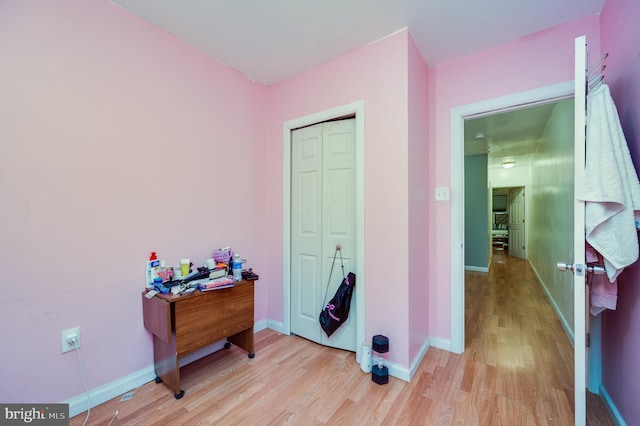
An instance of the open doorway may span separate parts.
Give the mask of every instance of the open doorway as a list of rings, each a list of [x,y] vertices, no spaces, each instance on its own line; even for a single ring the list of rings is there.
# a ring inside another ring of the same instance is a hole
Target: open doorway
[[[525,164],[530,168],[526,174],[530,180],[526,182],[528,203],[527,212],[534,211],[530,218],[534,231],[530,232],[529,257],[526,266],[531,265],[537,280],[549,299],[571,343],[576,339],[577,347],[581,347],[573,333],[574,320],[580,313],[579,306],[573,304],[573,282],[555,274],[555,264],[560,253],[573,253],[573,249],[564,246],[573,245],[573,207],[575,188],[573,172],[574,168],[574,151],[579,152],[573,143],[575,133],[573,126],[574,100],[569,93],[555,97],[538,98],[525,96],[510,105],[501,99],[452,110],[452,194],[456,189],[464,191],[464,187],[456,186],[456,181],[453,177],[456,173],[456,155],[463,156],[461,151],[454,153],[453,145],[463,148],[463,137],[467,137],[465,123],[470,120],[539,104],[553,102],[553,121],[546,124],[545,134],[539,138],[541,145]],[[457,296],[455,287],[458,273],[462,282],[460,298],[464,306],[464,270],[456,258],[461,255],[454,250],[458,247],[456,236],[452,233],[452,299]],[[461,339],[461,351],[469,347],[465,342],[464,326],[455,323],[455,312],[452,308],[452,337]],[[452,223],[453,227],[466,210],[465,204],[461,203],[455,213],[456,203],[452,198]],[[510,166],[514,171],[520,161],[503,158],[494,162],[495,166]],[[462,250],[466,247],[465,233],[461,232],[459,243]],[[486,185],[488,191],[492,186],[512,186],[507,182],[497,185],[492,181]],[[490,164],[491,149],[483,153]],[[467,180],[467,170],[463,169],[460,174]],[[501,278],[518,281],[518,274],[510,278]],[[455,131],[458,120],[460,125],[459,134]],[[458,319],[464,321],[464,310]],[[581,375],[581,370],[576,370],[575,375]],[[477,141],[477,133],[471,137]],[[460,334],[456,336],[456,324]],[[460,139],[456,143],[456,132]],[[467,164],[459,159],[460,164]],[[456,341],[452,340],[453,348]]]
[[[526,249],[527,237],[526,227],[527,223],[526,216],[526,208],[527,204],[525,200],[526,191],[524,186],[510,187],[492,188],[491,229],[491,255],[496,252],[516,257],[522,259],[526,259]]]
[[[485,134],[479,132],[483,129],[465,129],[465,124],[474,119],[535,105],[571,98],[574,92],[573,81],[555,85],[453,108],[451,112],[451,270],[451,351],[462,354],[465,346],[464,329],[464,311],[465,299],[464,290],[465,240],[464,235],[465,229],[464,220],[465,208],[464,191],[465,167],[465,144],[465,137],[473,141],[471,147],[477,150],[474,155],[484,155],[489,163],[489,144]],[[498,181],[491,183],[495,186],[513,186],[509,183],[502,184]],[[485,199],[489,198],[489,185],[485,185]],[[518,170],[521,166],[516,163],[510,170]],[[486,238],[488,247],[489,233],[487,228]],[[492,155],[492,161],[497,162],[496,157]],[[488,214],[486,222],[488,227],[489,222]]]

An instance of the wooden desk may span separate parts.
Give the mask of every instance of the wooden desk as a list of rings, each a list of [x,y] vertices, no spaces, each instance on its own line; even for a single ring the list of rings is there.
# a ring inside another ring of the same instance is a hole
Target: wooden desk
[[[180,387],[180,371],[178,362],[179,358],[227,337],[226,349],[232,343],[247,351],[251,359],[254,355],[254,281],[241,280],[232,288],[202,292],[198,290],[190,295],[174,296],[170,294],[164,295],[159,294],[149,300],[145,296],[146,292],[142,293],[144,327],[153,333],[154,357],[154,365],[157,383],[163,382],[173,391],[176,399],[182,398],[184,392]]]

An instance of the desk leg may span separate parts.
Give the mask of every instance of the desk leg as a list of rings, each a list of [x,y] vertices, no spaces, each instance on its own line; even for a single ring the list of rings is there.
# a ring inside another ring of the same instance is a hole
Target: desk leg
[[[254,351],[254,338],[253,325],[251,328],[247,329],[236,334],[228,337],[228,341],[241,348],[247,351],[249,358],[253,358],[255,354]]]
[[[172,336],[172,345],[154,335],[153,334],[154,352],[154,366],[157,377],[156,382],[159,382],[158,377],[170,389],[174,391],[174,395],[176,399],[180,399],[184,395],[184,391],[180,389],[180,373],[175,342],[175,336]]]

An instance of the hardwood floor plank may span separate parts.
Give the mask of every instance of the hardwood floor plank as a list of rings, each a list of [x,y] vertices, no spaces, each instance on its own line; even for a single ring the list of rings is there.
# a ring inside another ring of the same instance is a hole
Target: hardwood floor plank
[[[115,398],[91,410],[88,425],[108,425],[116,410],[120,412],[112,425],[335,425],[555,425],[573,424],[573,349],[559,321],[526,262],[503,254],[495,257],[488,273],[468,272],[466,276],[465,313],[465,352],[460,355],[431,347],[409,383],[390,376],[388,384],[378,385],[371,380],[371,375],[362,372],[352,353],[321,346],[296,336],[285,336],[269,329],[255,334],[255,358],[249,359],[245,352],[235,347],[217,352],[183,367],[181,373],[184,397],[177,401],[165,385],[150,382],[135,390],[132,400],[125,401]],[[598,396],[587,393],[589,425],[613,425]],[[70,420],[70,425],[81,425],[85,417],[84,412]]]

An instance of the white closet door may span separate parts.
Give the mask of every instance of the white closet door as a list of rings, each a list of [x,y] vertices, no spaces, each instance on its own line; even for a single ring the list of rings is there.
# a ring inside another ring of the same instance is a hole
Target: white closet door
[[[352,351],[356,351],[356,303],[357,281],[352,300],[349,318],[328,338],[321,328],[318,319],[319,314],[326,303],[333,297],[343,278],[339,252],[329,281],[336,245],[340,245],[345,276],[348,272],[355,272],[355,120],[350,119],[323,123],[294,131],[292,139],[292,191],[291,304],[291,332],[324,345]]]

